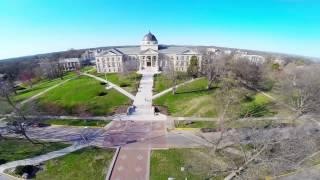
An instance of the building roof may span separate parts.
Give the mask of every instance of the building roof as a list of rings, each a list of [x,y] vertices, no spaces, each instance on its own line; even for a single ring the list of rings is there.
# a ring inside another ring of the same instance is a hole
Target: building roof
[[[143,54],[143,53],[148,50],[142,51],[141,52],[140,46],[122,46],[124,47],[120,47],[112,48],[108,49],[100,53],[98,56],[103,56],[112,53],[118,55],[124,55],[122,54],[130,55],[134,55]],[[183,46],[168,46],[160,45],[159,48],[160,49],[156,52],[163,54],[198,54],[198,52],[191,47]],[[155,49],[154,51],[156,51]]]
[[[150,32],[143,37],[143,41],[157,41],[156,37]]]

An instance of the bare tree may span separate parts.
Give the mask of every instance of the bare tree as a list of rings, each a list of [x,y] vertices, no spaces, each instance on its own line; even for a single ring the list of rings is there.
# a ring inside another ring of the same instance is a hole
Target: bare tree
[[[320,85],[320,65],[314,65],[312,66],[294,67],[287,71],[285,77],[281,80],[280,87],[280,92],[285,98],[286,102],[294,108],[296,112],[297,117],[309,113],[320,112],[320,93],[319,89]]]
[[[32,81],[35,76],[35,75],[32,70],[28,70],[30,71],[24,71],[19,74],[19,78],[20,80],[29,84],[30,88],[32,88],[33,84],[33,82]]]
[[[5,100],[13,109],[13,113],[7,119],[12,120],[7,124],[7,128],[9,133],[13,133],[18,135],[22,135],[24,137],[29,141],[34,144],[44,144],[42,143],[34,140],[30,138],[27,134],[27,129],[33,124],[35,120],[33,119],[28,119],[25,115],[24,113],[18,105],[11,99],[11,95],[13,91],[14,87],[9,82],[5,80],[1,80],[0,83],[0,96],[2,96]]]
[[[259,83],[262,79],[262,65],[252,63],[246,59],[244,59],[240,58],[233,61],[232,68],[231,68],[236,78],[240,79],[243,83],[249,86],[256,88],[259,86]]]
[[[42,73],[46,78],[51,79],[59,78],[63,79],[64,73],[62,65],[57,62],[57,60],[53,60],[45,59],[40,62],[40,68],[42,69]]]
[[[206,66],[204,68],[204,72],[207,77],[208,81],[208,87],[206,88],[211,89],[213,84],[214,83],[218,83],[227,73],[227,68],[226,66],[229,56],[223,55],[206,54],[204,57],[206,62]]]
[[[166,65],[164,69],[164,73],[167,78],[171,81],[172,81],[173,87],[172,93],[175,94],[176,94],[176,90],[178,75],[176,68],[175,70],[174,62],[169,59],[169,57],[164,59],[162,60],[164,60]]]

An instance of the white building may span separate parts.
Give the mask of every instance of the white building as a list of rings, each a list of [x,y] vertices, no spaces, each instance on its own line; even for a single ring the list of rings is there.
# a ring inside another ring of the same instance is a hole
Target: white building
[[[241,51],[239,50],[235,52],[234,58],[237,60],[242,59],[247,60],[252,63],[257,64],[262,64],[266,62],[266,61],[265,57],[264,57],[260,55],[250,55],[245,51]]]
[[[64,58],[66,59],[61,59],[60,58],[59,63],[62,67],[64,71],[70,71],[78,69],[81,67],[81,62],[79,58]]]
[[[195,50],[195,49],[183,46],[172,46],[158,45],[158,39],[150,32],[143,37],[140,46],[121,47],[108,49],[100,53],[96,57],[96,65],[98,73],[107,73],[120,72],[126,69],[135,70],[151,69],[157,71],[161,71],[169,64],[167,63],[172,63],[174,67],[177,71],[187,71],[188,66],[190,62],[191,57],[193,56],[197,57],[200,65],[201,63],[202,57],[200,53]]]

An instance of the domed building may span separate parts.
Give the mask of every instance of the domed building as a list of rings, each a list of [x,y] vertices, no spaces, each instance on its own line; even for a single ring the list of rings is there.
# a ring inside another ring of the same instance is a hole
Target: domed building
[[[150,32],[144,36],[141,43],[141,49],[142,51],[145,50],[149,49],[158,50],[158,42],[156,37]]]
[[[202,57],[200,53],[196,51],[193,47],[183,46],[179,46],[159,45],[156,36],[150,32],[143,36],[140,46],[123,46],[104,49],[103,51],[96,56],[96,67],[98,73],[111,73],[127,71],[140,70],[148,69],[156,71],[162,71],[167,67],[173,65],[175,70],[180,71],[187,71],[190,61],[191,57],[193,56],[197,57],[200,65],[201,63]]]

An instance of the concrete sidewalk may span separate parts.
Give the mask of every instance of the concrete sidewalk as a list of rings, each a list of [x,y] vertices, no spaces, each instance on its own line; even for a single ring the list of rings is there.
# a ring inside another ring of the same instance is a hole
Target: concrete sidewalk
[[[147,146],[143,146],[138,148],[136,146],[135,148],[127,147],[121,148],[120,152],[111,175],[111,180],[124,180],[128,179],[133,180],[148,180],[149,178],[149,170],[150,154],[150,150]]]
[[[33,165],[38,164],[45,161],[62,156],[78,150],[83,148],[89,146],[89,144],[84,144],[76,145],[76,144],[69,147],[56,151],[51,152],[47,154],[42,155],[27,159],[15,161],[4,164],[0,166],[0,172],[4,172],[4,170],[11,168],[13,168],[18,166]]]
[[[154,95],[153,97],[152,95],[152,99],[155,99],[160,97],[172,91],[173,89],[173,87],[169,88],[159,93]],[[185,85],[199,79],[202,79],[200,78],[195,78],[197,79],[192,79],[190,80],[177,85],[176,86],[177,89],[179,87]]]

